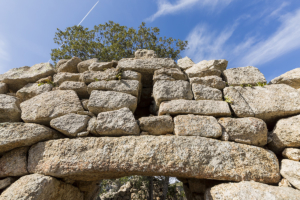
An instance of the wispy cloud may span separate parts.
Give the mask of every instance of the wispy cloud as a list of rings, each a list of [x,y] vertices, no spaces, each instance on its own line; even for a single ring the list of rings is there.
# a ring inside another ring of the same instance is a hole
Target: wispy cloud
[[[174,3],[173,4],[171,3],[167,0],[158,0],[157,2],[158,8],[157,12],[148,18],[146,19],[149,21],[153,21],[157,18],[165,15],[177,13],[179,12],[193,8],[195,6],[205,7],[209,7],[213,8],[216,7],[217,4],[220,9],[221,6],[225,6],[232,2],[234,0],[178,0]]]

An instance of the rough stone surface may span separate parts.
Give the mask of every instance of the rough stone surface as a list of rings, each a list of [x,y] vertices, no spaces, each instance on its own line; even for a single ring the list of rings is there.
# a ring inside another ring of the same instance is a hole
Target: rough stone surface
[[[54,79],[53,81],[56,86],[58,86],[64,82],[67,81],[79,81],[80,74],[76,73],[73,73],[63,72],[61,73],[55,74],[53,78]]]
[[[149,117],[143,117],[139,119],[139,123],[141,131],[143,131],[147,132],[151,135],[163,135],[171,133],[172,135],[174,129],[173,120],[171,116],[153,116]]]
[[[8,92],[8,88],[6,83],[1,83],[0,81],[0,94],[6,94]]]
[[[83,61],[79,58],[77,57],[73,57],[66,62],[62,64],[57,66],[57,71],[60,73],[61,72],[78,73],[77,65],[81,62]]]
[[[197,101],[193,100],[173,100],[171,101],[162,103],[159,108],[159,115],[170,114],[170,115],[189,114],[205,115],[218,117],[222,117],[231,116],[231,112],[227,103],[222,101],[201,100]]]
[[[37,83],[30,83],[28,84],[19,90],[17,91],[16,95],[21,101],[25,101],[33,97],[43,93],[51,91],[53,87],[53,85],[49,84],[44,84],[39,86],[39,84]]]
[[[299,89],[300,87],[300,68],[296,68],[283,74],[278,77],[277,77],[270,81],[271,84],[285,84],[290,86],[296,89]]]
[[[145,136],[139,137],[133,136],[110,138],[112,137],[89,138],[67,139],[53,140],[36,144],[29,150],[28,169],[30,173],[38,173],[61,178],[68,178],[76,180],[89,181],[133,175],[152,176],[166,176],[234,181],[251,180],[268,183],[277,183],[280,181],[279,166],[278,161],[274,153],[263,148],[230,142],[223,142],[218,140],[194,136],[184,136],[180,137],[174,136]]]
[[[300,149],[292,148],[286,148],[282,153],[283,157],[288,158],[288,159],[296,161],[300,161]]]
[[[186,57],[183,58],[178,60],[177,63],[179,67],[183,70],[186,70],[190,68],[195,64],[190,58]]]
[[[206,76],[204,77],[195,77],[188,79],[190,80],[190,84],[194,84],[194,83],[208,86],[209,87],[215,88],[221,90],[225,88],[226,86],[225,80],[224,82],[221,77],[215,76]]]
[[[135,135],[139,135],[140,131],[139,127],[135,119],[133,114],[130,110],[129,108],[123,108],[118,110],[99,113],[97,119],[98,120],[90,120],[88,130],[93,134],[99,136],[114,136]]]
[[[279,182],[278,186],[281,187],[292,187],[288,180],[284,178]]]
[[[84,110],[88,111],[88,107],[87,107],[89,100],[90,99],[82,99],[81,102],[84,109]]]
[[[113,68],[114,64],[114,62],[96,62],[92,63],[89,67],[89,71],[104,71],[109,68]]]
[[[93,64],[94,63],[98,62],[98,59],[97,58],[93,58],[93,59],[86,60],[79,63],[78,63],[77,68],[78,72],[81,73],[82,73],[89,70],[89,66]]]
[[[275,85],[269,85],[262,87],[257,86],[255,87],[242,87],[238,86],[234,87],[226,87],[224,90],[224,96],[229,96],[233,101],[231,107],[237,117],[254,117],[262,119],[267,123],[271,123],[279,119],[279,118],[286,117],[297,114],[300,114],[300,93],[295,89],[289,86],[282,84]]]
[[[175,127],[174,130],[174,134],[178,136],[198,136],[212,138],[217,138],[221,136],[222,134],[222,129],[215,117],[209,116],[202,116],[194,115],[188,114],[190,115],[179,115],[174,118],[174,123]]]
[[[29,83],[34,83],[38,80],[42,78],[54,75],[55,71],[52,65],[48,63],[41,63],[39,64],[34,65],[31,67],[26,66],[24,67],[18,68],[14,68],[10,70],[4,74],[0,75],[0,82],[6,83],[8,85],[8,89],[12,90],[15,92],[17,91]]]
[[[111,111],[120,109],[126,107],[127,107],[134,113],[135,110],[137,106],[137,98],[129,94],[119,92],[109,91],[100,91],[94,90],[92,92],[87,106],[89,111],[97,115],[101,112]]]
[[[205,85],[197,84],[193,83],[192,86],[192,90],[194,95],[194,99],[197,100],[208,100],[223,101],[222,92],[219,90],[215,88],[210,87]]]
[[[20,105],[20,101],[18,98],[8,95],[4,94],[0,94],[0,123],[5,122],[17,122],[21,121],[21,114]]]
[[[163,69],[156,70],[154,73],[153,79],[153,83],[154,85],[157,80],[167,80],[171,81],[180,80],[184,80],[184,81],[188,80],[186,74],[185,74],[178,68],[169,68],[171,69],[161,68]]]
[[[0,178],[12,176],[23,176],[28,174],[27,167],[27,154],[29,147],[21,147],[8,152],[3,155],[0,159]]]
[[[220,118],[218,121],[222,127],[222,138],[220,139],[227,141],[234,141],[240,143],[258,146],[263,146],[267,144],[267,139],[268,131],[266,123],[263,120],[255,118],[250,117],[248,118]]]
[[[287,199],[291,200],[295,200],[299,199],[300,191],[290,188],[273,186],[255,182],[253,181],[248,182],[244,181],[239,183],[226,183],[215,186],[207,190],[205,194],[205,200],[229,200],[227,199],[242,200],[250,199],[257,200],[287,200]]]
[[[45,176],[37,174],[33,174],[22,177],[15,182],[7,189],[0,195],[0,200],[29,200],[68,200],[66,199],[73,200],[84,200],[83,194],[79,190],[79,189],[71,185],[65,183],[49,176]]]
[[[189,82],[180,80],[176,81],[161,80],[157,81],[156,81],[153,87],[153,96],[157,105],[159,106],[161,102],[179,99],[184,99],[189,100],[193,99],[193,94],[191,90],[191,86]]]
[[[75,91],[79,98],[88,98],[89,96],[87,88],[87,85],[83,82],[67,81],[63,82],[59,87],[60,90],[71,90]]]
[[[300,119],[300,115],[296,115],[298,116],[288,117],[290,118],[281,119],[277,122],[275,127],[274,128],[271,132],[270,137],[271,137],[273,142],[269,143],[269,148],[273,151],[277,153],[279,153],[285,149],[283,148],[290,147],[300,147],[300,131],[299,127]]]
[[[41,125],[28,123],[17,122],[15,123],[1,123],[0,126],[0,153],[3,153],[19,147],[27,146],[31,146],[31,145],[41,141],[53,139],[58,138],[59,136],[55,131],[47,127]]]
[[[138,49],[135,53],[135,59],[144,59],[153,58],[157,58],[157,54],[152,50],[142,49]]]
[[[50,120],[50,126],[55,129],[64,134],[70,137],[75,137],[81,132],[86,131],[88,122],[90,118],[89,116],[85,115],[80,115],[72,113]]]
[[[186,72],[189,77],[189,78],[196,77],[215,76],[220,76],[223,71],[226,70],[228,62],[228,61],[223,59],[221,60],[208,60],[210,61],[204,60],[194,65],[190,68],[186,70]]]
[[[92,83],[88,85],[88,92],[90,93],[94,90],[110,91],[114,91],[119,92],[130,94],[136,97],[140,96],[139,95],[140,87],[140,82],[136,80],[112,80],[110,81],[97,81]]]
[[[264,76],[259,70],[258,68],[252,66],[249,66],[245,67],[241,67],[228,69],[224,71],[223,72],[223,76],[225,81],[231,86],[238,86],[242,84],[246,84],[255,85],[260,82],[261,83],[265,83],[267,82]]]
[[[16,179],[11,177],[10,177],[0,180],[0,190],[4,189],[11,185]]]
[[[281,165],[280,174],[285,178],[295,187],[300,190],[300,162],[295,161],[287,159],[283,159],[281,162]],[[300,196],[299,194],[298,198]]]
[[[35,123],[49,125],[50,121],[53,119],[69,113],[75,113],[78,111],[82,111],[84,110],[78,97],[75,91],[67,90],[55,90],[57,91],[46,92],[32,98],[22,103],[21,102],[22,118],[25,122],[30,122]]]
[[[56,68],[58,68],[63,64],[64,64],[70,60],[68,59],[62,59],[58,61],[56,65]]]

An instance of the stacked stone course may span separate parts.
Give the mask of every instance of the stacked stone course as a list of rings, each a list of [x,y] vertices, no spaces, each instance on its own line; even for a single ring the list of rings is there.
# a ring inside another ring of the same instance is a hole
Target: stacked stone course
[[[186,57],[177,62],[168,58],[158,58],[154,51],[146,50],[138,50],[135,54],[135,58],[124,58],[119,61],[101,62],[96,59],[83,61],[76,57],[60,60],[54,68],[49,62],[13,69],[0,76],[0,199],[59,199],[90,200],[98,198],[99,182],[103,179],[109,179],[132,175],[153,176],[169,176],[178,177],[183,183],[188,200],[201,199],[300,199],[300,91],[300,78],[299,69],[295,69],[274,79],[268,84],[263,74],[253,66],[227,69],[228,61],[224,60],[202,61],[196,64],[190,59]]]

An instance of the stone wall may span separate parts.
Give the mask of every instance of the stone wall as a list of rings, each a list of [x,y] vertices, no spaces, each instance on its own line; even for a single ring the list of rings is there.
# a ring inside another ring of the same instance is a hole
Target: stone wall
[[[187,57],[176,61],[168,58],[157,58],[155,52],[146,50],[138,50],[133,58],[124,58],[119,61],[101,62],[96,59],[83,61],[76,57],[60,60],[54,68],[49,62],[13,69],[0,76],[0,199],[72,199],[85,200],[98,198],[99,182],[103,179],[110,179],[133,175],[152,176],[172,176],[181,179],[188,199],[261,199],[300,199],[300,91],[300,74],[298,68],[284,74],[274,79],[268,84],[263,74],[256,68],[251,66],[227,69],[228,62],[224,60],[202,61],[196,64]]]

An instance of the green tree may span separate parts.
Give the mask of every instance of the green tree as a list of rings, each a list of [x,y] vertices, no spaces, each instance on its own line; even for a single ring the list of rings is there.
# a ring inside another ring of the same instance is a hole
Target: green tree
[[[130,28],[121,25],[110,20],[108,23],[97,25],[91,30],[82,26],[77,26],[69,27],[64,31],[57,29],[57,32],[55,33],[54,42],[60,46],[60,48],[52,49],[51,58],[54,62],[56,62],[61,59],[68,59],[74,56],[76,56],[84,60],[93,58],[97,58],[101,61],[105,61],[118,60],[132,56],[137,49],[145,49],[154,50],[159,57],[166,58],[171,58],[175,60],[181,58],[180,52],[186,49],[188,42],[177,39],[163,37],[159,37],[160,29],[156,27],[152,28],[146,27],[144,22],[142,22],[138,29]]]

